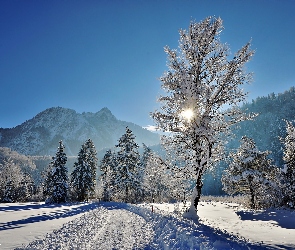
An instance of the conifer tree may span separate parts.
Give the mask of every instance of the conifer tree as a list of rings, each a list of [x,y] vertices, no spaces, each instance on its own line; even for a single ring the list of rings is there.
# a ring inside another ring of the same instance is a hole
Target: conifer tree
[[[66,153],[64,151],[64,146],[60,140],[58,149],[54,158],[53,156],[51,163],[49,164],[46,176],[44,183],[44,193],[46,196],[46,203],[61,203],[66,201],[67,200],[68,188],[68,171],[66,166],[65,165],[67,161]]]
[[[295,209],[295,128],[290,121],[286,121],[286,128],[287,134],[283,142],[284,142],[284,154],[283,159],[285,163],[285,167],[283,177],[284,175],[284,203],[291,208]]]
[[[111,150],[107,150],[102,160],[101,159],[100,169],[102,173],[100,179],[102,183],[103,189],[103,199],[104,201],[108,201],[112,200],[113,193],[115,192],[115,178],[116,174],[115,172],[116,160],[114,155]]]
[[[96,154],[96,150],[92,140],[88,139],[81,147],[78,157],[77,162],[74,163],[74,169],[71,175],[71,186],[75,194],[75,198],[79,201],[83,201],[87,200],[93,196],[95,191],[96,181],[97,159]]]
[[[198,23],[191,21],[188,30],[180,30],[179,51],[165,46],[165,51],[168,56],[168,65],[169,69],[160,79],[162,83],[162,87],[168,94],[159,98],[161,109],[153,112],[152,116],[156,123],[158,128],[165,132],[171,132],[171,136],[166,136],[166,142],[175,145],[175,154],[184,156],[186,166],[185,171],[190,171],[195,180],[195,185],[192,196],[192,200],[189,215],[195,218],[203,184],[202,179],[205,172],[219,157],[224,142],[223,138],[233,124],[237,123],[243,119],[244,115],[237,106],[238,103],[245,100],[246,93],[242,90],[241,85],[251,80],[251,75],[244,72],[244,66],[251,58],[254,53],[250,48],[250,41],[244,46],[229,60],[229,46],[221,43],[219,35],[224,28],[220,18],[209,17]],[[227,110],[225,106],[233,108]]]
[[[122,199],[126,202],[133,202],[136,200],[136,196],[140,188],[139,175],[138,167],[140,162],[140,156],[138,150],[139,146],[135,141],[135,137],[131,130],[126,126],[126,133],[119,139],[119,143],[116,146],[119,150],[116,157],[117,161],[116,178],[115,184],[120,191]]]

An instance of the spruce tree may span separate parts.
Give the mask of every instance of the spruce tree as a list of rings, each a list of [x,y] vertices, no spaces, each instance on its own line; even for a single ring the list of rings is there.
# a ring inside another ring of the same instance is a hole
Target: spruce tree
[[[120,191],[121,197],[125,202],[133,202],[136,200],[136,196],[140,188],[139,175],[138,167],[140,162],[140,156],[138,150],[139,146],[135,141],[135,137],[131,130],[126,126],[126,133],[119,139],[119,143],[115,146],[120,150],[117,154],[116,183],[117,187]]]
[[[75,199],[79,201],[83,201],[87,200],[93,196],[95,191],[96,181],[97,159],[96,154],[96,150],[92,140],[88,139],[81,147],[78,157],[77,162],[74,163],[74,169],[71,175],[71,186],[75,195]]]
[[[48,167],[47,174],[44,183],[44,193],[46,196],[46,203],[61,203],[66,201],[67,200],[68,188],[68,171],[65,165],[67,161],[66,153],[64,151],[64,146],[60,140],[58,149],[56,153],[56,156],[52,158],[52,160]]]
[[[103,199],[104,201],[108,201],[112,200],[113,193],[115,192],[115,176],[116,176],[115,172],[116,160],[114,155],[111,150],[107,150],[101,162],[100,166],[100,170],[102,173],[100,177],[101,183],[102,181],[103,191]]]

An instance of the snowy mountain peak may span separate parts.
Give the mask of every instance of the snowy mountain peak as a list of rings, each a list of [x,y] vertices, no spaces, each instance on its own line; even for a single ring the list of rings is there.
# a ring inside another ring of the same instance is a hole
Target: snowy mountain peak
[[[91,138],[96,146],[97,150],[113,147],[117,142],[121,135],[125,133],[126,126],[129,126],[136,136],[138,144],[144,143],[148,145],[159,144],[159,136],[144,129],[139,126],[132,123],[118,120],[111,112],[108,108],[104,108],[95,113],[87,112],[80,114],[74,110],[60,107],[54,107],[44,110],[31,119],[14,128],[8,129],[0,128],[0,147],[8,147],[20,153],[27,155],[52,155],[55,153],[59,140],[63,141],[68,155],[76,155],[82,145],[87,139]]]

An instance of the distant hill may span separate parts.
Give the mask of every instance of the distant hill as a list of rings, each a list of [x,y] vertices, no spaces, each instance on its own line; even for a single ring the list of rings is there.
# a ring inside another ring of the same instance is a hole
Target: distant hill
[[[82,144],[90,137],[93,141],[97,150],[113,147],[117,144],[118,140],[125,132],[126,125],[132,130],[136,137],[136,142],[139,144],[144,143],[149,146],[158,144],[160,140],[158,135],[147,130],[135,124],[128,122],[119,120],[113,115],[109,109],[104,108],[96,113],[78,113],[74,110],[60,107],[55,107],[44,110],[31,119],[13,128],[0,128],[0,147],[7,147],[22,154],[29,155],[54,155],[57,149],[59,140],[63,140],[65,146],[67,155],[72,156],[77,155]]]

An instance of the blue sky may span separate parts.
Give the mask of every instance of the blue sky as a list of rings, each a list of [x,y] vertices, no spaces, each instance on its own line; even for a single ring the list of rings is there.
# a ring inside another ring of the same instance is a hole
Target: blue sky
[[[254,71],[254,82],[244,88],[250,92],[249,101],[258,96],[282,92],[295,85],[295,0],[206,0],[145,0],[138,0],[54,1],[30,1],[0,0],[0,127],[6,128],[16,126],[29,119],[47,108],[59,106],[73,109],[79,112],[96,112],[107,106],[117,118],[144,126],[153,123],[148,114],[158,106],[156,101],[161,92],[159,78],[166,69],[166,55],[162,48],[166,45],[176,49],[178,45],[178,30],[187,28],[191,20],[199,21],[208,16],[214,15],[223,19],[225,28],[221,35],[221,41],[228,43],[233,54],[252,38],[252,48],[256,50],[255,56],[247,65],[248,71]]]

